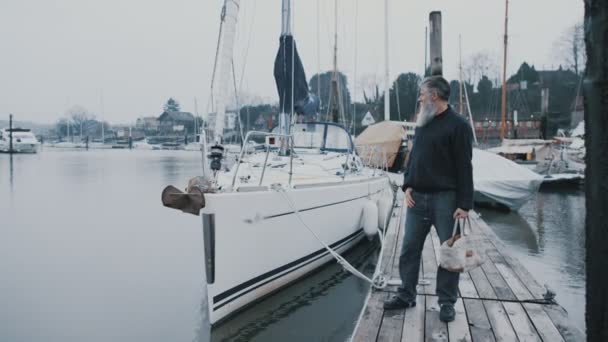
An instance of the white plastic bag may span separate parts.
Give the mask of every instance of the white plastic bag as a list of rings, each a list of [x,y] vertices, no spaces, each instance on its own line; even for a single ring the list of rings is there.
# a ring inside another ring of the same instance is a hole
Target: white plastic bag
[[[467,272],[479,266],[485,262],[485,255],[484,240],[481,233],[472,231],[472,226],[468,217],[461,220],[457,219],[454,224],[453,233],[451,238],[443,242],[440,248],[439,255],[439,265],[446,270],[453,272]],[[461,234],[456,234],[460,222],[462,222]],[[469,232],[466,228],[468,222]]]

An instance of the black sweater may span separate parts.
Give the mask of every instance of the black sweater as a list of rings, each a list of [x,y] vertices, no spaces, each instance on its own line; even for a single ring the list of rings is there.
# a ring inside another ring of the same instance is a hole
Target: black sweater
[[[465,119],[448,107],[445,111],[438,115],[424,126],[416,128],[412,149],[404,176],[403,190],[410,187],[419,192],[434,192],[450,190],[456,191],[457,197],[457,207],[466,210],[471,209],[473,204],[472,145],[473,137],[471,127]]]

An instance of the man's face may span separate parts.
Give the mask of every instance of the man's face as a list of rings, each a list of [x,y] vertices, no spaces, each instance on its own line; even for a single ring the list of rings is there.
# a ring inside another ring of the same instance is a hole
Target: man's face
[[[422,107],[432,105],[434,101],[437,97],[436,93],[430,91],[426,86],[422,86],[420,90],[420,93],[418,99],[419,102]]]
[[[417,121],[417,125],[421,127],[425,125],[432,120],[437,111],[437,107],[435,104],[435,100],[437,97],[436,93],[430,91],[426,86],[422,86],[420,92],[419,98],[418,99],[420,103],[420,111],[418,115]]]

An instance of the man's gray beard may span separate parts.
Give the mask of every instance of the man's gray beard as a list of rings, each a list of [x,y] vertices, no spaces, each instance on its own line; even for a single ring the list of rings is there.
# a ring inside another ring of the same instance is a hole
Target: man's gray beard
[[[421,108],[417,119],[416,125],[419,127],[425,126],[427,124],[433,119],[437,111],[436,107],[434,106],[432,102],[429,101],[428,103],[421,104]]]

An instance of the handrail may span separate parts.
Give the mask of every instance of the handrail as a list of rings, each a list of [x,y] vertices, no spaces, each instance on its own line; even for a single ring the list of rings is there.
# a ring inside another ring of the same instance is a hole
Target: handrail
[[[254,135],[257,136],[273,136],[290,138],[289,141],[291,146],[289,147],[291,157],[293,154],[293,135],[291,134],[285,135],[287,134],[278,134],[269,132],[253,131],[249,131],[246,136],[240,153],[235,171],[232,180],[231,187],[234,187],[236,179],[242,158],[247,146],[250,136]],[[290,163],[290,182],[291,184],[292,163]],[[266,166],[266,162],[262,171],[262,175],[264,174]],[[268,154],[270,149],[270,145],[268,148]]]

